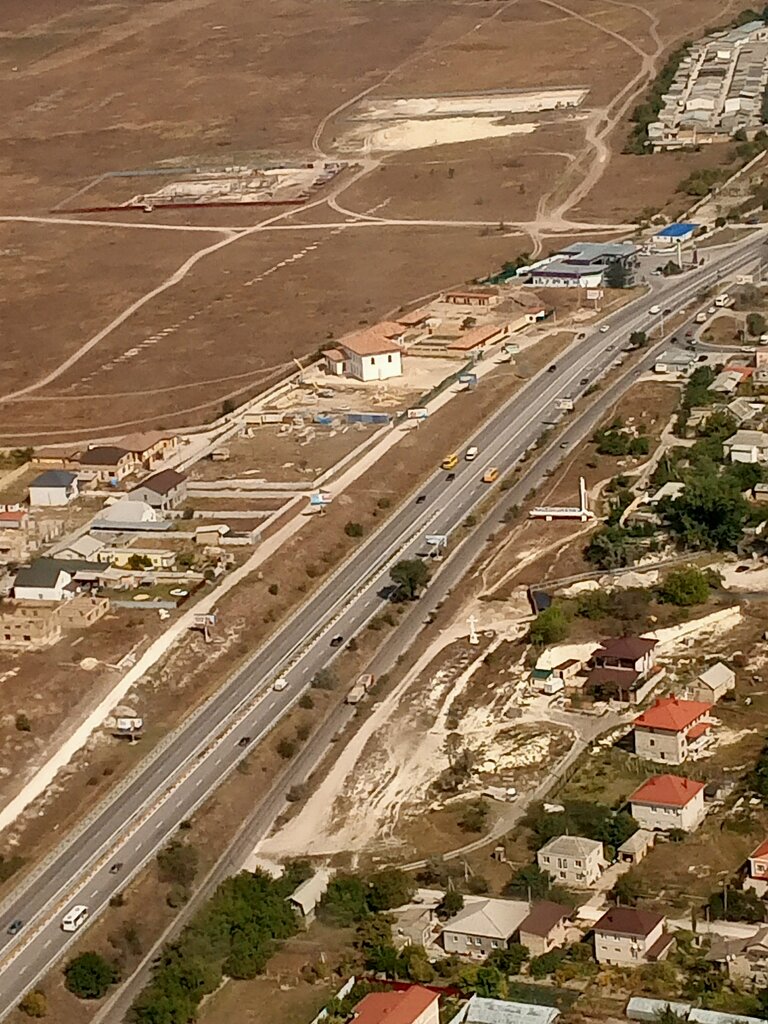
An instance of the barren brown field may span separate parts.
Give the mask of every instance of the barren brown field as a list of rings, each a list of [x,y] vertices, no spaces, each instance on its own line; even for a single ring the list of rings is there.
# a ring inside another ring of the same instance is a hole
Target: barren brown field
[[[738,10],[738,0],[648,0],[643,4],[591,0],[501,0],[497,4],[324,0],[308,7],[297,0],[277,0],[265,7],[238,0],[123,0],[107,5],[81,0],[28,4],[10,0],[0,13],[0,82],[5,100],[0,163],[0,209],[6,308],[0,401],[0,438],[12,444],[83,438],[140,427],[193,425],[212,418],[225,398],[241,399],[262,390],[330,338],[443,287],[482,275],[525,249],[545,247],[550,232],[632,222],[644,208],[677,209],[684,203],[675,186],[691,169],[723,162],[726,153],[717,146],[704,153],[642,158],[617,155],[627,134],[626,117],[667,49]],[[343,141],[362,100],[561,87],[587,89],[580,107],[511,117],[538,122],[532,133],[364,156],[303,208],[178,209],[76,216],[62,212],[79,202],[121,202],[135,187],[137,171],[161,172],[156,181],[172,179],[175,168],[273,164],[342,155]],[[375,224],[350,226],[348,210],[382,218]]]

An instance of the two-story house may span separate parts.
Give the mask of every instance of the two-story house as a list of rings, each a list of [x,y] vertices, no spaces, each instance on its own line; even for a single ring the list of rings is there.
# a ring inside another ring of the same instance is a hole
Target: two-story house
[[[748,858],[747,875],[743,884],[744,889],[752,889],[758,896],[763,897],[768,889],[768,840],[764,840]]]
[[[595,956],[598,963],[618,965],[637,965],[666,958],[674,941],[672,936],[665,931],[665,918],[657,913],[626,907],[611,907],[594,927]]]
[[[643,759],[676,765],[683,763],[689,756],[698,754],[709,742],[712,723],[709,717],[712,705],[704,702],[681,700],[675,697],[664,697],[656,700],[654,704],[635,719],[633,730],[635,753]]]
[[[588,888],[596,883],[607,864],[602,843],[584,837],[564,835],[550,839],[537,853],[537,862],[542,871],[546,871],[554,881],[565,886],[580,888]]]
[[[176,508],[186,500],[187,494],[187,476],[169,468],[149,477],[130,492],[131,500],[143,502],[155,509],[166,511]]]
[[[642,828],[658,831],[668,831],[674,829],[690,832],[699,827],[706,815],[706,809],[704,803],[704,783],[672,774],[652,777],[636,789],[629,799],[631,814]]]
[[[495,949],[505,949],[530,910],[528,902],[489,898],[467,902],[462,910],[446,922],[441,932],[445,951],[475,958],[484,958]]]
[[[600,699],[611,699],[627,703],[640,703],[652,686],[656,666],[654,652],[658,641],[647,638],[626,636],[607,640],[593,653],[587,683],[590,690]]]
[[[519,926],[519,942],[528,948],[531,957],[541,955],[551,950],[565,945],[569,923],[573,911],[567,907],[551,901],[539,901],[533,903],[529,914]]]
[[[141,468],[141,461],[122,447],[114,446],[94,446],[84,451],[79,455],[78,462],[80,469],[80,476],[84,479],[94,480],[99,483],[115,486],[132,473]]]

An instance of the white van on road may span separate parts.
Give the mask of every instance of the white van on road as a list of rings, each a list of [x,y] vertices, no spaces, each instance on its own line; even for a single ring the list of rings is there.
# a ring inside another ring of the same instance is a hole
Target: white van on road
[[[82,905],[78,905],[74,907],[62,918],[61,925],[62,930],[66,932],[73,932],[79,929],[87,919],[89,915],[88,907]]]

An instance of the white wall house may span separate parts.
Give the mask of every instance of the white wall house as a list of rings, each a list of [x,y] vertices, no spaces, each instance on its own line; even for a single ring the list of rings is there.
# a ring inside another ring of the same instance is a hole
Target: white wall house
[[[768,434],[755,430],[740,430],[723,442],[724,453],[729,457],[731,462],[754,464],[768,462]]]
[[[77,474],[68,471],[52,469],[44,472],[34,479],[29,486],[29,497],[30,505],[34,507],[59,506],[66,506],[79,494],[79,482]]]
[[[641,785],[630,798],[631,813],[641,828],[658,831],[668,831],[676,829],[688,832],[695,831],[704,820],[706,813],[704,802],[704,783],[683,777],[671,775],[664,775],[651,778]]]

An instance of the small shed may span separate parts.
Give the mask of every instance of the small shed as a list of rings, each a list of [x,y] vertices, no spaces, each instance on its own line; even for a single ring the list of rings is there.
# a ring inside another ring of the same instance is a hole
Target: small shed
[[[639,829],[616,849],[617,858],[620,862],[635,865],[641,861],[653,846],[655,841],[655,833],[645,829]]]
[[[288,898],[289,903],[307,926],[314,920],[317,906],[326,892],[332,873],[326,869],[320,869],[311,877],[300,884]]]
[[[692,1008],[691,1004],[664,1000],[640,997],[633,997],[629,1000],[626,1010],[626,1015],[629,1020],[644,1022],[656,1022],[660,1014],[666,1011],[670,1011],[682,1019],[686,1019]]]

